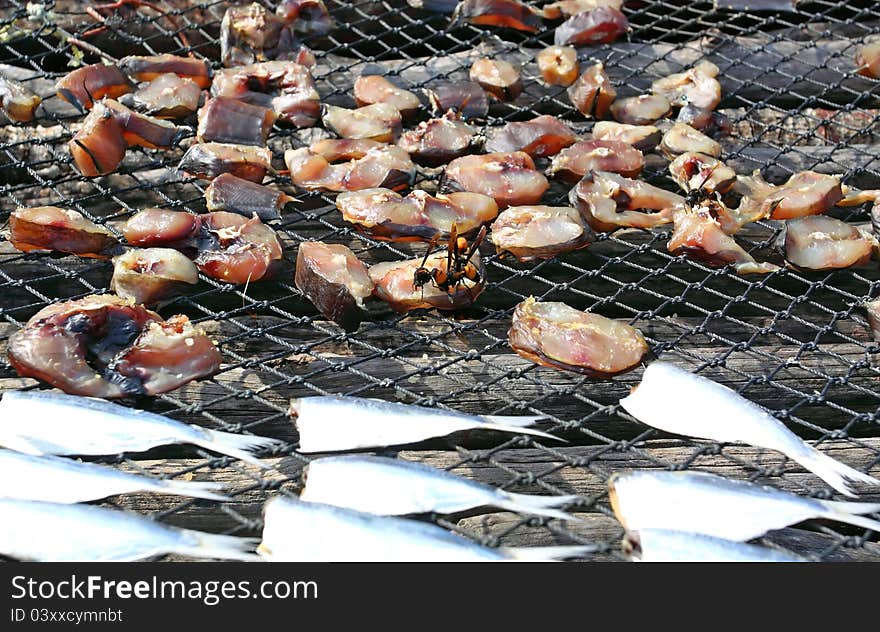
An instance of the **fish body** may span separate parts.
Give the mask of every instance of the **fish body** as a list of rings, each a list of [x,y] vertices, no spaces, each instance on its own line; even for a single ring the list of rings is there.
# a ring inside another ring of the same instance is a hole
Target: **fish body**
[[[317,459],[310,462],[306,471],[306,485],[300,496],[301,500],[329,504],[380,515],[401,515],[433,512],[438,513],[453,513],[479,507],[490,506],[517,512],[528,513],[572,521],[572,516],[556,508],[576,500],[577,496],[538,496],[512,493],[470,480],[439,469],[418,463],[383,457],[360,455],[344,455]]]
[[[743,443],[758,447],[778,450],[827,482],[831,487],[848,496],[854,496],[849,480],[880,486],[880,480],[839,462],[820,452],[795,435],[781,422],[758,405],[746,399],[728,387],[665,362],[654,362],[648,366],[638,387],[628,396],[620,400],[621,406],[638,420],[650,426],[679,435],[730,443]]]
[[[35,391],[6,391],[0,401],[0,445],[24,453],[34,455],[104,455],[128,452],[141,452],[161,445],[189,443],[263,467],[262,463],[251,452],[278,446],[280,442],[267,438],[221,432],[183,423],[157,414],[130,408],[93,398]]]
[[[626,529],[637,531],[648,528],[687,531],[729,540],[744,541],[759,537],[771,530],[783,528],[809,519],[829,519],[880,532],[880,522],[860,514],[880,511],[880,503],[835,502],[800,496],[770,487],[730,479],[702,472],[633,471],[615,474],[609,480],[609,491],[615,515]]]
[[[410,444],[463,431],[481,429],[531,435],[560,440],[550,434],[523,427],[544,418],[543,416],[479,416],[444,410],[364,398],[332,396],[297,398],[291,401],[290,414],[296,416],[296,425],[300,435],[299,451],[305,453],[339,451]]]
[[[87,505],[63,504],[0,498],[0,554],[19,560],[31,561],[78,562],[123,562],[140,560],[171,553],[203,558],[255,561],[259,560],[252,552],[254,543],[251,539],[222,535],[211,534],[168,526],[133,513]]]
[[[34,456],[0,448],[0,498],[66,503],[86,502],[124,493],[145,492],[154,492],[223,501],[230,498],[214,491],[222,488],[222,484],[157,479],[120,471],[111,467],[64,458],[47,456]]]
[[[268,561],[295,562],[317,561],[324,562],[475,562],[521,560],[550,560],[582,555],[594,549],[590,546],[535,547],[524,549],[488,548],[430,523],[391,517],[384,517],[319,503],[308,502],[277,496],[267,502],[264,513],[264,528],[258,553]]]
[[[645,562],[803,562],[808,561],[801,557],[773,549],[694,533],[661,529],[644,529],[626,535],[622,544],[624,552],[631,556],[632,561]]]

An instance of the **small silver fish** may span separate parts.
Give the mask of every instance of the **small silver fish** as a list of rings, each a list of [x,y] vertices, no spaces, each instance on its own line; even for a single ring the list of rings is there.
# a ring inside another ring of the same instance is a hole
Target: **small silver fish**
[[[257,550],[262,557],[270,561],[291,562],[319,561],[324,562],[417,562],[548,561],[586,555],[597,548],[589,545],[518,548],[488,548],[430,523],[391,517],[383,517],[334,506],[275,496],[265,504],[262,541]]]
[[[237,458],[260,467],[267,467],[251,452],[282,446],[282,442],[269,438],[216,431],[184,423],[156,414],[86,397],[35,391],[6,391],[0,401],[0,445],[30,455],[107,455],[128,452],[141,452],[158,446],[170,444],[194,444],[206,449]]]
[[[201,558],[260,561],[252,552],[256,543],[253,539],[207,533],[168,526],[133,513],[88,505],[64,504],[6,499],[0,499],[0,554],[23,561],[89,562],[93,561],[116,562],[134,561],[172,553]]]
[[[806,562],[805,558],[773,549],[694,533],[661,529],[642,529],[636,532],[627,532],[622,543],[622,549],[633,561],[642,562]]]
[[[730,443],[743,443],[781,452],[821,478],[838,491],[848,496],[855,496],[847,481],[857,481],[880,486],[880,480],[839,462],[817,450],[792,433],[785,425],[762,408],[725,386],[666,362],[651,363],[646,369],[641,382],[630,395],[620,400],[621,406],[642,423],[668,432],[691,437]]]
[[[222,501],[229,500],[227,496],[215,492],[224,486],[217,483],[157,479],[120,471],[111,467],[64,458],[47,456],[35,456],[0,448],[0,498],[67,503],[86,502],[120,494],[138,492],[153,492]]]
[[[375,456],[345,455],[317,459],[310,462],[305,471],[305,487],[300,495],[301,500],[328,504],[380,515],[401,515],[433,512],[440,513],[452,513],[485,506],[567,520],[577,520],[574,516],[555,508],[577,500],[578,496],[540,496],[513,493],[458,476],[446,471],[425,465],[402,460]]]
[[[761,536],[770,530],[778,529],[810,519],[829,519],[880,532],[880,521],[860,515],[880,511],[880,503],[837,502],[800,496],[770,487],[730,479],[702,472],[632,471],[613,474],[609,480],[609,494],[616,517],[626,529],[636,531],[652,528],[692,532],[730,540],[745,541]]]
[[[290,414],[296,417],[295,423],[300,435],[300,445],[298,451],[304,453],[340,451],[410,444],[467,430],[489,430],[519,434],[527,434],[560,441],[565,441],[545,432],[522,427],[546,418],[542,416],[479,416],[444,410],[364,398],[333,396],[320,396],[291,399]]]

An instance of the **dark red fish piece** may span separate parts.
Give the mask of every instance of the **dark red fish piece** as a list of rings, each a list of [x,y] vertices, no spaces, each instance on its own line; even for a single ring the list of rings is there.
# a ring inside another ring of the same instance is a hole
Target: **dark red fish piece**
[[[120,69],[116,66],[100,64],[93,64],[76,69],[59,80],[56,85],[58,96],[75,106],[81,111],[91,109],[96,101],[105,97],[114,98],[132,91],[132,85]]]
[[[271,167],[271,152],[264,147],[218,143],[197,143],[190,146],[179,163],[178,169],[201,179],[211,179],[223,173],[231,173],[238,177],[260,183],[264,178],[266,173]]]
[[[283,0],[277,5],[276,14],[287,23],[292,23],[295,31],[307,35],[324,35],[330,32],[335,25],[323,0]]]
[[[77,211],[50,206],[43,207],[19,208],[12,212],[9,217],[10,243],[17,249],[23,252],[38,250],[69,253],[84,257],[109,258],[118,243],[115,235],[105,228],[89,220]]]
[[[611,105],[614,101],[617,93],[605,71],[603,63],[599,62],[587,68],[575,82],[566,90],[571,102],[582,114],[598,119],[607,118]]]
[[[463,20],[476,25],[494,26],[510,28],[534,34],[542,26],[541,15],[534,9],[516,0],[463,0],[456,8],[452,17],[452,22]]]
[[[93,177],[114,172],[124,159],[127,147],[123,134],[123,127],[118,118],[111,109],[99,102],[86,117],[81,128],[68,143],[68,148],[77,170],[84,176]]]
[[[573,16],[557,27],[554,34],[554,43],[559,46],[566,45],[593,45],[614,42],[629,29],[629,24],[625,15],[617,9],[610,7],[600,7],[589,11],[583,12]]]
[[[199,110],[197,136],[198,142],[209,142],[228,143],[264,147],[271,129],[277,117],[273,110],[261,106],[253,105],[228,97],[218,96],[207,100],[204,106]]]

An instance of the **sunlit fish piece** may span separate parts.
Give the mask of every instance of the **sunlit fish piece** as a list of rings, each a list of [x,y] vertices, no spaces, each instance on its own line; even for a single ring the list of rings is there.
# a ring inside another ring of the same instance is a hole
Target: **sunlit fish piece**
[[[660,146],[661,151],[669,157],[691,152],[697,153],[717,158],[721,156],[722,150],[721,145],[701,132],[688,125],[681,123],[675,123],[663,136]]]
[[[526,153],[517,151],[465,156],[458,158],[447,165],[444,174],[443,186],[448,191],[470,191],[487,195],[495,199],[501,209],[511,205],[521,205],[536,204],[550,185],[547,180],[535,167],[533,159]]]
[[[42,103],[42,98],[31,90],[23,83],[4,77],[0,74],[0,109],[10,121],[17,122],[28,122],[34,119],[36,109]]]
[[[592,130],[592,137],[597,140],[614,141],[626,143],[643,152],[651,151],[660,141],[663,136],[658,128],[652,125],[634,125],[608,121],[597,121]]]
[[[18,208],[9,215],[9,240],[12,246],[23,252],[38,251],[48,251],[69,253],[84,257],[108,258],[118,242],[114,234],[107,229],[89,220],[77,211],[50,206],[42,207]]]
[[[636,531],[648,528],[686,531],[736,541],[747,541],[761,536],[768,532],[812,519],[828,519],[880,532],[880,521],[860,515],[880,511],[880,503],[838,502],[800,496],[771,487],[726,478],[708,473],[688,471],[657,471],[615,472],[608,481],[610,499],[615,515],[627,530]]]
[[[322,121],[327,128],[333,131],[343,138],[352,139],[368,139],[383,142],[392,142],[400,132],[402,120],[400,110],[388,103],[381,102],[355,109],[348,109],[330,105],[325,105],[322,117]]]
[[[176,250],[168,248],[148,248],[144,249],[131,249],[113,258],[113,275],[110,282],[110,289],[122,298],[129,298],[138,303],[152,305],[182,291],[186,286],[196,284],[198,280],[198,269],[192,261]]]
[[[622,542],[622,551],[635,562],[806,562],[804,558],[777,550],[730,540],[690,532],[661,529],[644,528],[638,531],[627,533]]]
[[[785,228],[784,247],[786,260],[799,268],[817,270],[833,269],[864,265],[869,261],[878,244],[876,238],[868,233],[837,219],[820,215],[787,220]]]
[[[522,151],[535,158],[552,156],[578,140],[576,134],[565,124],[555,117],[547,115],[542,115],[528,121],[507,123],[504,127],[493,130],[490,134],[485,146],[486,152],[503,152]]]
[[[81,127],[68,143],[68,148],[76,168],[83,176],[90,177],[109,174],[115,171],[122,162],[125,156],[127,144],[124,138],[122,125],[109,109],[103,106],[102,102],[98,102],[85,118]]]
[[[165,480],[121,471],[112,467],[60,457],[31,455],[0,448],[0,498],[51,502],[67,504],[92,501],[116,495],[140,492],[150,492],[221,501],[230,499],[218,492],[224,486],[220,483]]]
[[[380,103],[386,103],[394,107],[404,116],[408,116],[417,112],[421,104],[418,97],[413,93],[395,85],[385,78],[379,75],[363,75],[357,79],[354,85],[354,96],[358,106],[365,106]]]
[[[197,138],[199,142],[231,143],[264,147],[271,129],[277,117],[273,110],[265,107],[246,103],[230,97],[217,96],[209,99],[199,111],[198,119]]]
[[[92,64],[75,69],[59,80],[55,86],[59,97],[75,106],[82,112],[92,108],[94,102],[105,97],[110,98],[115,98],[132,91],[132,84],[116,65]]]
[[[452,23],[463,20],[476,25],[504,27],[531,33],[535,33],[542,26],[541,15],[538,11],[517,0],[462,0],[457,6],[452,17]]]
[[[271,151],[265,147],[260,147],[210,142],[211,143],[195,143],[188,148],[178,165],[178,169],[198,178],[211,179],[224,173],[230,173],[238,177],[260,183],[264,178],[267,170],[271,169]]]
[[[865,43],[858,48],[855,57],[855,63],[859,74],[876,79],[880,78],[880,41],[873,41]]]
[[[676,210],[684,208],[686,200],[681,196],[652,185],[644,181],[627,178],[611,172],[593,171],[584,176],[570,192],[569,197],[570,203],[579,209],[593,230],[601,232],[612,232],[620,228],[651,228],[670,223]]]
[[[550,166],[547,171],[548,175],[558,177],[567,182],[576,182],[592,171],[600,171],[617,173],[625,177],[636,178],[644,166],[644,157],[642,153],[630,145],[617,141],[593,140],[584,140],[567,147],[554,156]]]
[[[603,7],[607,7],[619,10],[623,7],[623,0],[560,0],[555,2],[543,5],[541,9],[543,17],[550,20],[574,16],[584,12]]]
[[[611,113],[615,120],[621,123],[636,125],[651,125],[668,114],[670,110],[670,103],[664,96],[652,94],[646,94],[616,100],[610,107]]]
[[[523,87],[521,74],[519,69],[509,62],[503,60],[485,57],[475,60],[470,69],[469,74],[471,81],[477,82],[485,91],[501,101],[513,101],[522,93]]]
[[[166,119],[177,119],[186,117],[197,110],[201,94],[201,90],[197,84],[189,79],[180,77],[172,73],[167,73],[159,76],[143,86],[133,93],[124,95],[119,99],[120,103],[151,116]]]
[[[682,107],[690,104],[703,109],[713,110],[721,101],[721,86],[716,78],[719,72],[718,67],[707,61],[701,61],[693,67],[682,73],[676,73],[652,82],[652,92],[665,97],[673,107]]]
[[[0,499],[0,511],[5,518],[0,524],[0,554],[23,561],[60,562],[131,562],[169,554],[185,555],[199,558],[259,561],[258,557],[252,553],[255,542],[249,538],[212,534],[169,526],[134,513],[87,505],[53,503],[6,499]]]
[[[276,232],[257,217],[246,218],[238,214],[220,211],[199,215],[199,231],[194,238],[195,253],[194,262],[202,272],[213,278],[229,283],[242,284],[260,280],[274,272],[282,256],[282,247]]]
[[[750,205],[758,207],[761,216],[779,220],[821,214],[831,209],[844,198],[840,177],[835,175],[828,175],[810,171],[806,171],[793,174],[785,184],[778,186],[767,183],[757,171],[750,176],[738,176],[733,190],[743,195],[742,208]]]
[[[419,123],[417,127],[403,133],[397,143],[399,147],[407,152],[416,163],[432,167],[439,166],[473,151],[478,146],[480,139],[475,128],[460,120],[459,115],[450,109],[444,116]]]
[[[185,57],[168,54],[162,54],[153,56],[128,56],[120,59],[117,65],[124,73],[140,82],[151,82],[163,75],[170,73],[182,78],[188,79],[194,82],[201,88],[208,88],[211,84],[213,72],[210,63],[206,60],[193,57]]]
[[[650,426],[680,435],[728,443],[742,443],[781,452],[821,478],[838,491],[846,495],[854,496],[849,480],[879,486],[879,480],[831,458],[806,443],[763,408],[743,397],[728,387],[669,363],[659,361],[648,365],[641,382],[630,395],[620,400],[621,406],[638,420]]]
[[[36,391],[6,391],[0,401],[0,445],[30,455],[112,455],[130,452],[142,452],[162,445],[191,444],[259,466],[266,467],[253,453],[279,447],[281,442],[270,438],[222,432],[184,423],[156,414],[96,399]]]
[[[290,410],[300,435],[298,451],[305,453],[341,451],[410,444],[469,430],[482,430],[531,435],[548,439],[561,440],[551,434],[525,427],[542,420],[545,416],[481,416],[380,400],[352,397],[321,396],[291,399]]]
[[[616,97],[616,90],[609,79],[601,62],[598,62],[585,70],[575,82],[568,87],[567,93],[571,102],[580,113],[596,119],[607,118],[610,108]]]
[[[127,220],[122,229],[123,236],[130,245],[144,247],[177,247],[194,235],[200,226],[200,221],[196,215],[182,211],[177,211],[172,209],[148,208],[138,212]]]
[[[138,146],[152,149],[176,147],[182,139],[189,132],[186,128],[175,125],[170,122],[133,111],[117,101],[110,99],[105,99],[95,105],[94,110],[89,116],[94,115],[105,109],[119,122],[122,132],[122,137],[128,146]]]
[[[569,46],[550,46],[543,49],[535,56],[541,76],[544,82],[549,85],[570,86],[579,76],[579,67],[576,48]]]
[[[255,214],[264,222],[280,219],[282,207],[295,199],[278,190],[243,179],[228,173],[224,173],[213,179],[205,192],[206,205],[209,211],[226,211],[236,213],[249,218]]]
[[[283,0],[277,5],[276,14],[288,23],[292,23],[296,32],[308,35],[324,35],[331,31],[335,25],[323,0]]]
[[[706,192],[723,194],[728,192],[736,182],[737,174],[727,165],[713,157],[698,153],[690,152],[684,152],[669,164],[669,172],[673,179],[685,193],[701,190]]]
[[[551,258],[564,253],[586,247],[594,240],[595,236],[579,211],[570,207],[532,206],[509,207],[501,212],[491,227],[491,240],[498,253],[509,253],[522,262]]]
[[[486,93],[480,85],[472,81],[461,81],[461,82],[433,85],[423,90],[432,107],[432,113],[436,116],[442,116],[451,109],[464,119],[482,119],[486,117],[489,108],[488,99]]]
[[[727,115],[706,108],[702,108],[690,103],[680,109],[675,122],[686,124],[710,136],[716,137],[730,134],[732,130],[732,123]]]
[[[415,166],[407,152],[400,147],[386,145],[367,139],[348,140],[344,139],[326,139],[313,144],[309,147],[287,150],[284,157],[293,182],[296,186],[309,190],[352,191],[381,187],[392,189],[405,188],[413,177]]]
[[[565,21],[556,28],[554,34],[554,45],[570,45],[587,46],[613,42],[629,30],[628,20],[620,10],[609,6],[603,6],[576,14]]]
[[[304,475],[306,485],[300,495],[300,500],[328,504],[380,515],[400,515],[426,513],[454,513],[480,507],[489,507],[565,520],[575,520],[573,516],[558,508],[577,500],[578,496],[540,496],[513,493],[465,478],[444,470],[405,460],[363,455],[347,455],[321,458],[311,461],[306,468]]]

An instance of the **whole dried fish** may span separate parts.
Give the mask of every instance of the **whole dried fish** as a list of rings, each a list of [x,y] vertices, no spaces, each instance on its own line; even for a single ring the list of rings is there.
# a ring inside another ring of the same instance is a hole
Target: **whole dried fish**
[[[418,463],[391,458],[362,455],[345,455],[317,459],[310,462],[304,472],[305,486],[300,495],[300,500],[327,504],[380,515],[400,515],[424,513],[454,513],[480,507],[489,507],[565,520],[575,520],[573,516],[558,508],[577,500],[578,496],[540,496],[513,493],[455,475],[450,472]]]
[[[302,397],[291,400],[289,414],[294,417],[299,436],[299,451],[305,453],[342,451],[410,444],[469,430],[482,430],[531,435],[548,439],[561,440],[553,435],[526,427],[545,418],[544,416],[517,416],[471,415],[458,412],[365,398],[332,396]]]
[[[681,435],[729,443],[743,443],[781,452],[821,478],[832,487],[845,495],[854,496],[849,480],[880,486],[879,480],[833,459],[814,448],[798,437],[764,409],[723,385],[664,361],[648,365],[641,382],[630,395],[620,400],[621,406],[637,419],[650,426]]]
[[[880,532],[880,521],[859,515],[880,511],[880,503],[837,502],[800,496],[771,487],[726,478],[702,472],[688,471],[628,471],[614,473],[608,481],[610,499],[615,515],[627,530],[636,531],[648,528],[684,531],[737,541],[746,541],[763,535],[770,530],[780,529],[809,519],[828,519]]]
[[[627,533],[622,543],[622,549],[633,561],[642,562],[806,562],[804,558],[773,549],[695,533],[663,529],[642,528],[638,531]]]
[[[176,444],[191,444],[262,467],[267,467],[253,453],[279,447],[281,442],[270,438],[222,432],[184,423],[156,414],[96,399],[36,391],[6,391],[0,401],[0,410],[3,414],[0,424],[0,445],[29,455],[112,455],[129,452],[142,452],[158,446]]]
[[[67,562],[128,562],[151,558],[167,554],[177,554],[201,558],[258,561],[258,557],[253,554],[254,541],[248,538],[212,534],[169,526],[134,513],[87,505],[75,505],[6,499],[0,499],[0,511],[5,518],[0,524],[0,554],[24,561]]]
[[[590,545],[517,548],[488,548],[429,523],[393,517],[379,516],[339,507],[275,496],[266,503],[263,516],[264,526],[258,553],[268,561],[289,562],[319,561],[324,562],[419,562],[549,561],[585,555],[596,548]]]
[[[64,458],[49,456],[35,456],[0,448],[0,498],[51,502],[67,504],[92,501],[120,494],[140,492],[150,492],[221,501],[230,500],[218,491],[224,486],[220,483],[165,480],[121,471],[111,467]]]

